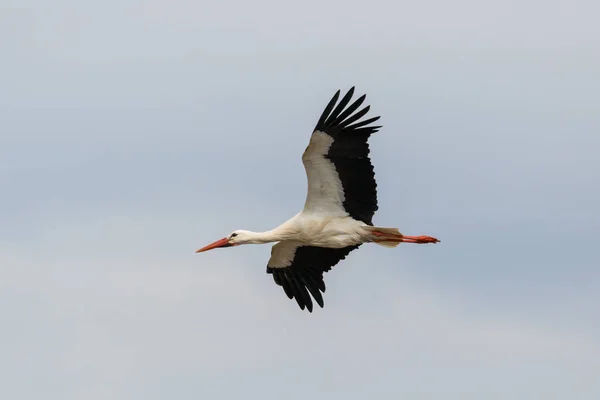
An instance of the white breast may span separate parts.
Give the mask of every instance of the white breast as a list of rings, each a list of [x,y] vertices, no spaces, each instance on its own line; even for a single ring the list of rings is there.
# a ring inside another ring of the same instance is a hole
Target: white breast
[[[357,221],[350,217],[326,217],[316,214],[302,212],[295,217],[294,224],[297,230],[297,234],[294,239],[308,245],[323,247],[340,248],[363,243],[368,232],[362,228],[367,225],[360,221]]]

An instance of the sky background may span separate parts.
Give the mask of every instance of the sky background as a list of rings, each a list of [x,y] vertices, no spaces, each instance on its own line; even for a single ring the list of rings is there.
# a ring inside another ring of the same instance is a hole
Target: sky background
[[[310,398],[345,399],[600,399],[600,262],[597,240],[600,235],[600,50],[599,2],[595,1],[331,1],[151,1],[0,0],[0,397],[8,399],[299,399]],[[271,246],[247,246],[198,254],[193,251],[237,229],[268,230],[295,214],[303,206],[306,184],[300,157],[320,113],[334,92],[356,85],[385,127],[370,140],[381,204],[374,223],[398,228],[405,234],[428,234],[443,240],[438,246],[362,247],[326,275],[325,308],[303,313],[264,272]]]

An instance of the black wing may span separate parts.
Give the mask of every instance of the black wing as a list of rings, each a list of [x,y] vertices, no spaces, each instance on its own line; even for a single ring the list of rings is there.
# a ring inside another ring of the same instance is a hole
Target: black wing
[[[303,158],[309,181],[309,190],[306,207],[317,202],[310,197],[325,196],[329,194],[318,190],[317,185],[311,185],[311,178],[316,181],[321,176],[325,176],[327,171],[318,170],[325,168],[327,164],[322,162],[318,158],[322,155],[333,164],[343,188],[344,198],[341,205],[350,216],[371,226],[373,215],[378,208],[377,195],[377,187],[373,166],[369,157],[370,151],[368,141],[370,135],[378,131],[382,127],[369,125],[378,120],[379,116],[356,122],[368,113],[370,106],[365,107],[357,111],[367,97],[365,94],[348,106],[354,92],[353,86],[336,106],[340,93],[339,89],[324,110],[315,128],[309,145]],[[326,134],[333,139],[328,150],[319,148],[330,144],[325,141],[319,140],[318,135]]]
[[[295,298],[302,311],[306,308],[311,312],[313,308],[312,297],[322,309],[324,305],[322,294],[326,289],[322,274],[328,271],[352,251],[361,245],[356,245],[338,249],[309,246],[303,245],[296,241],[286,240],[273,246],[266,272],[273,275],[274,282],[282,287],[289,299]]]

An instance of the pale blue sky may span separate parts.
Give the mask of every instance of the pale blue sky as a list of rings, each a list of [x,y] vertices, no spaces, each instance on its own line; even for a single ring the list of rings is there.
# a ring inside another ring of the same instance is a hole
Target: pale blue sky
[[[289,4],[272,0],[214,2],[109,0],[104,2],[0,0],[0,355],[1,399],[233,399],[244,398],[413,399],[600,399],[600,282],[596,239],[600,236],[600,99],[599,4],[594,1],[440,1],[408,2],[308,1]],[[334,92],[354,85],[364,94],[385,127],[370,141],[381,201],[376,224],[397,227],[406,234],[429,234],[443,240],[436,246],[363,247],[326,275],[325,309],[303,313],[264,272],[271,246],[247,246],[196,255],[194,250],[236,229],[264,230],[275,226],[302,208],[306,183],[300,157],[321,110]]]

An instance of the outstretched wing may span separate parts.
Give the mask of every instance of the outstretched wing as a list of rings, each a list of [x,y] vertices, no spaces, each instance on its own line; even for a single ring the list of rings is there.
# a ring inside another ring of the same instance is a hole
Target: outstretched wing
[[[306,307],[310,313],[313,308],[312,297],[322,309],[324,305],[322,294],[326,289],[323,277],[324,272],[328,271],[353,250],[361,245],[356,245],[338,249],[309,246],[302,245],[299,241],[286,240],[278,243],[272,247],[271,257],[268,263],[266,272],[273,275],[274,282],[282,287],[289,299],[295,298],[302,311]]]
[[[370,110],[370,105],[356,112],[366,98],[365,94],[348,106],[354,92],[353,86],[336,106],[340,93],[339,89],[324,110],[315,128],[308,145],[302,157],[308,180],[308,191],[303,212],[332,216],[348,216],[372,226],[372,217],[378,208],[376,185],[373,167],[369,158],[368,138],[382,127],[369,125],[377,120],[379,116],[357,122],[361,118]]]

